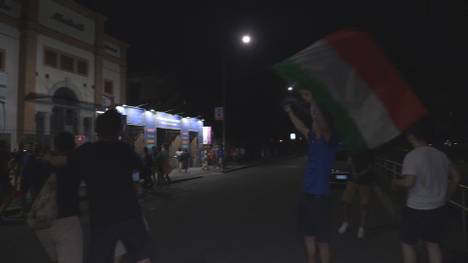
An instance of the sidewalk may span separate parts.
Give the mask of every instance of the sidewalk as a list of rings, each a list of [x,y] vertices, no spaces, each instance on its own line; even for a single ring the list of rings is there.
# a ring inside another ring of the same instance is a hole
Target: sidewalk
[[[186,174],[184,170],[179,171],[177,168],[172,171],[169,176],[172,180],[172,183],[176,183],[178,182],[190,180],[200,178],[204,176],[220,173],[221,173],[221,171],[214,168],[212,168],[209,170],[205,171],[200,167],[191,167],[193,168],[189,168],[187,173]]]
[[[186,174],[184,170],[180,170],[176,168],[169,175],[173,183],[195,179],[197,179],[208,175],[221,174],[230,172],[250,167],[256,164],[228,164],[224,170],[220,170],[218,167],[212,166],[209,167],[209,170],[204,170],[200,167],[193,167],[189,168]]]

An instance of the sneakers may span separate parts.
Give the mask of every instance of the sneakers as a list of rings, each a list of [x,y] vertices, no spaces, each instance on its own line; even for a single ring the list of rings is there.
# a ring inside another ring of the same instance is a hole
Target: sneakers
[[[365,231],[363,227],[359,227],[357,235],[357,238],[360,239],[364,238],[365,234]]]
[[[338,230],[339,235],[340,234],[343,234],[347,232],[349,225],[349,223],[344,221]],[[365,235],[365,231],[363,227],[359,227],[357,235],[358,240],[359,239],[363,239]]]
[[[349,226],[349,223],[347,222],[343,222],[343,223],[340,227],[338,231],[339,234],[344,234],[347,230]]]

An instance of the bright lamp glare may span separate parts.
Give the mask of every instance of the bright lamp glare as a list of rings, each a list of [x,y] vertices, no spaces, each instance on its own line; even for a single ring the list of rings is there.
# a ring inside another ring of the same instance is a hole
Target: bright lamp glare
[[[244,35],[242,38],[242,42],[245,44],[249,44],[251,41],[251,37],[248,35]]]
[[[296,140],[296,134],[294,133],[290,133],[290,140]]]
[[[293,91],[293,87],[291,86],[286,89],[289,91]]]

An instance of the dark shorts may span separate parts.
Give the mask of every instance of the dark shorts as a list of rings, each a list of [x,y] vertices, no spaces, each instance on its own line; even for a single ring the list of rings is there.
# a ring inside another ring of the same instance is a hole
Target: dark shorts
[[[439,208],[431,210],[419,210],[405,207],[402,220],[401,227],[401,234],[400,232],[402,242],[410,245],[414,245],[420,240],[438,244],[440,243],[441,233],[445,224],[446,218],[446,206]]]
[[[143,218],[135,218],[124,222],[105,226],[93,226],[91,233],[91,243],[88,261],[90,263],[113,263],[114,259],[115,247],[118,241],[122,242],[130,259],[135,262],[148,258],[152,258],[153,254],[153,243],[144,222]]]
[[[330,239],[331,229],[331,214],[330,205],[331,205],[329,197],[325,196],[319,197],[304,194],[300,202],[299,220],[299,224],[303,235],[308,236],[315,237],[319,242],[324,243],[328,243]]]

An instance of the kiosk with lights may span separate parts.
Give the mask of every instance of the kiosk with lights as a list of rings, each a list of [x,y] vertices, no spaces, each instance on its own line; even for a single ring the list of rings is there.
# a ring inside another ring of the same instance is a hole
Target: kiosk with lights
[[[125,116],[126,124],[125,134],[129,142],[135,144],[135,150],[139,153],[143,153],[143,147],[147,147],[151,149],[155,147],[159,150],[164,146],[171,156],[174,156],[176,151],[180,148],[185,149],[190,153],[193,165],[197,167],[200,163],[200,154],[203,144],[203,121],[197,118],[183,117],[153,110],[146,110],[141,108],[123,105],[115,107],[121,114]]]

